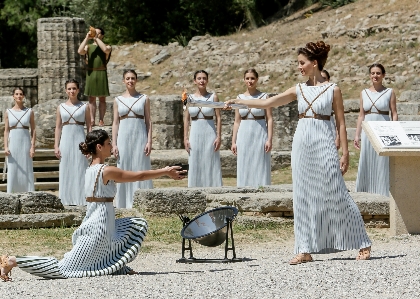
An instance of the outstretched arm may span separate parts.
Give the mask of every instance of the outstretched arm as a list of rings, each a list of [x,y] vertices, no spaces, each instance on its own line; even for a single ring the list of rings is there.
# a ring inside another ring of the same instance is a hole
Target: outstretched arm
[[[180,180],[183,178],[186,171],[181,171],[181,167],[179,166],[166,167],[161,169],[154,170],[140,171],[125,171],[116,167],[110,166],[106,166],[103,171],[103,179],[104,183],[109,182],[107,181],[112,180],[119,183],[141,181],[154,179],[163,176],[168,176],[176,180]]]
[[[246,105],[250,108],[260,108],[264,109],[281,106],[285,105],[291,102],[296,99],[296,87],[292,87],[282,93],[266,99],[261,99],[249,101],[250,100],[243,100],[239,99],[229,100],[225,102],[227,109],[230,104],[241,104]]]

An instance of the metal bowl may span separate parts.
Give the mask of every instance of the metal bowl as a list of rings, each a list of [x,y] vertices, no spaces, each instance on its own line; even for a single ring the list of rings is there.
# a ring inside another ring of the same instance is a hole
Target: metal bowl
[[[230,218],[232,222],[239,211],[234,207],[226,206],[207,211],[194,218],[185,225],[181,231],[181,235],[183,238],[193,240],[204,246],[214,247],[222,244],[226,240],[227,224],[227,218]]]

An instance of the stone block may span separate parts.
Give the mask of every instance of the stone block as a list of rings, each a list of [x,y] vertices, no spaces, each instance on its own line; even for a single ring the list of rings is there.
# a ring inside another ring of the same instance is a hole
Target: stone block
[[[18,193],[17,195],[19,198],[21,206],[20,214],[25,214],[46,213],[54,213],[63,212],[64,208],[59,198],[51,193],[41,192],[29,192],[25,193]]]
[[[389,215],[389,198],[381,195],[368,193],[358,192],[350,192],[350,194],[357,205],[362,215]]]
[[[398,102],[397,105],[397,109],[398,115],[416,115],[420,114],[420,103],[412,103],[402,102]]]
[[[157,150],[162,149],[178,149],[183,147],[183,125],[153,124],[152,127],[152,148]]]
[[[218,194],[209,194],[206,196],[208,208],[215,208],[221,206],[235,206],[241,212],[255,212],[260,213],[283,212],[289,212],[293,210],[293,194],[289,192],[278,193],[274,192],[262,192],[258,193],[250,193],[245,195],[236,193]]]
[[[83,219],[78,213],[41,213],[39,214],[31,214],[9,215],[0,215],[0,229],[21,229],[40,228],[63,227],[79,226]]]
[[[165,49],[164,49],[157,55],[151,58],[150,61],[152,65],[158,64],[164,61],[170,57],[172,55]]]
[[[404,90],[406,91],[402,91],[398,99],[399,102],[420,102],[420,90]]]
[[[355,128],[357,127],[357,123],[358,115],[360,114],[356,113],[346,113],[345,116],[345,121],[346,127]]]
[[[14,194],[7,193],[3,192],[0,192],[0,213],[1,215],[8,214],[19,214],[20,212],[20,202],[19,197]]]
[[[165,189],[151,189],[150,190],[142,189],[137,190],[134,195],[134,206],[139,209],[141,213],[148,214],[197,214],[205,211],[206,205],[206,194],[202,190],[193,188],[185,189],[187,188],[171,188]]]
[[[345,100],[343,101],[344,107],[344,112],[347,113],[359,113],[360,109],[360,100],[358,99],[348,99],[350,100]]]
[[[153,124],[179,125],[183,126],[183,107],[180,95],[168,95],[164,96],[160,95],[153,95],[149,96],[150,100],[151,112],[151,116]]]

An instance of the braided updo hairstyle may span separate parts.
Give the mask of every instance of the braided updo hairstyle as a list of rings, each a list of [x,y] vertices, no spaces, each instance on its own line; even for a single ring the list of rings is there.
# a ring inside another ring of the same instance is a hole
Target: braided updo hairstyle
[[[79,149],[80,149],[83,155],[94,154],[96,154],[96,146],[97,144],[104,145],[105,142],[109,137],[108,133],[104,130],[100,129],[98,130],[94,130],[88,133],[86,136],[85,142],[81,142],[79,145]]]
[[[318,63],[317,65],[320,71],[322,71],[324,67],[328,57],[328,51],[329,53],[331,47],[323,42],[324,41],[317,41],[316,43],[312,42],[307,43],[305,47],[303,48],[298,48],[298,55],[301,54],[305,56],[310,60],[312,61],[316,60]]]

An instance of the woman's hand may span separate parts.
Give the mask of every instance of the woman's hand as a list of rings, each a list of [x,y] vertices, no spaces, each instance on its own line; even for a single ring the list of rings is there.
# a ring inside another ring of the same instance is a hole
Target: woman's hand
[[[33,158],[35,154],[35,147],[33,146],[31,146],[30,151],[30,157]]]
[[[112,152],[115,158],[118,158],[119,154],[119,151],[117,145],[113,145],[112,148]]]
[[[360,150],[360,141],[359,136],[356,135],[354,141],[354,147],[359,150]]]
[[[267,140],[264,146],[265,152],[267,153],[271,151],[272,147],[272,142],[268,140]]]
[[[61,157],[61,153],[59,148],[57,146],[54,150],[55,155],[59,160]]]
[[[221,143],[221,139],[220,137],[216,137],[216,138],[213,144],[214,148],[214,151],[218,151],[220,149]]]
[[[238,100],[232,99],[234,100],[229,100],[223,103],[226,105],[223,108],[223,110],[230,110],[233,108],[229,105],[236,104],[236,101]]]
[[[349,166],[349,156],[348,154],[346,155],[343,154],[343,155],[340,160],[340,169],[342,173],[343,176],[347,171]]]
[[[167,175],[173,179],[176,180],[180,180],[184,178],[185,178],[185,174],[187,173],[187,170],[180,170],[183,168],[179,166],[168,166],[164,169],[167,169]]]
[[[144,150],[145,155],[148,156],[150,155],[152,147],[151,149],[151,144],[152,143],[148,142],[147,143]]]
[[[190,148],[191,150],[190,144],[188,139],[186,139],[184,140],[184,144],[185,150],[186,150],[189,155],[190,153]]]
[[[10,154],[10,150],[7,148],[5,148],[4,152],[6,156],[9,156]]]
[[[86,35],[85,39],[89,40],[94,38],[90,36],[90,30]]]
[[[234,155],[237,156],[237,147],[236,143],[233,143],[231,147],[231,150]]]

